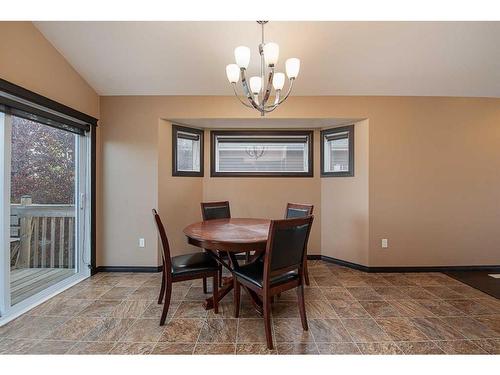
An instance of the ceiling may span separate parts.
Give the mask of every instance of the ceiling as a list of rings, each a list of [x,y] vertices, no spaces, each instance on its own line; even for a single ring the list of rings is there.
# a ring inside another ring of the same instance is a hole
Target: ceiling
[[[500,97],[500,22],[270,22],[266,27],[266,41],[276,41],[280,46],[280,60],[277,68],[282,71],[286,57],[300,57],[301,69],[293,95],[372,95]],[[232,90],[225,76],[225,65],[234,62],[233,51],[237,45],[248,45],[252,50],[250,70],[252,75],[258,72],[258,44],[260,40],[260,26],[254,22],[35,22],[36,26],[45,36],[100,95],[232,95]]]
[[[179,125],[191,126],[201,128],[230,129],[250,129],[255,128],[278,129],[309,129],[333,127],[352,124],[360,121],[363,119],[333,118],[323,118],[281,119],[265,118],[251,119],[235,118],[213,119],[200,118],[196,119],[184,119],[169,119],[169,121]]]

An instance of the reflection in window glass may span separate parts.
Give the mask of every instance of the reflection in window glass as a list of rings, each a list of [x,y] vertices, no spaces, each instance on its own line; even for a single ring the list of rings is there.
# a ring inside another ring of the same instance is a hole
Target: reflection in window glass
[[[223,142],[218,141],[218,155],[217,172],[308,172],[307,149],[307,143],[259,143],[258,141],[250,142]]]
[[[341,138],[337,138],[329,140],[325,138],[327,152],[325,156],[325,170],[329,172],[344,172],[349,171],[349,142],[348,137],[346,132],[345,136]]]
[[[200,172],[200,160],[199,156],[200,148],[200,140],[198,135],[194,136],[187,133],[179,132],[177,140],[177,169],[180,171],[193,171]]]
[[[11,115],[11,131],[10,222],[10,289],[12,306],[42,291],[75,274],[77,270],[77,251],[76,241],[77,235],[75,194],[76,190],[77,150],[78,135],[34,121]]]
[[[284,176],[288,175],[297,176],[312,176],[312,148],[311,141],[313,132],[305,131],[289,131],[285,132],[273,131],[217,131],[212,133],[212,146],[213,153],[211,162],[213,175],[222,176],[226,175],[235,176]]]

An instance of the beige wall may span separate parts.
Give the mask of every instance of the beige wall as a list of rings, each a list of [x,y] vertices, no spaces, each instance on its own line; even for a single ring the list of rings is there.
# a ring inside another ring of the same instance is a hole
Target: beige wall
[[[475,265],[500,264],[500,201],[499,197],[500,175],[500,99],[432,98],[386,98],[379,101],[380,105],[374,112],[374,121],[370,120],[370,265]],[[380,249],[380,238],[389,238],[389,250]]]
[[[6,80],[54,100],[97,118],[100,110],[98,108],[99,102],[97,94],[63,57],[44,37],[31,22],[0,22],[0,34],[2,42],[0,44],[0,77]]]
[[[500,180],[500,99],[388,97],[291,97],[271,118],[367,118],[369,123],[368,146],[368,176],[356,178],[368,178],[368,255],[361,250],[352,258],[369,265],[464,265],[500,263],[500,239],[496,231],[500,223],[498,189]],[[348,186],[349,182],[326,179],[299,179],[297,189],[290,190],[292,179],[251,179],[246,182],[238,179],[204,178],[201,188],[197,178],[167,177],[171,173],[169,135],[164,133],[163,148],[159,142],[161,119],[178,118],[257,118],[255,113],[242,107],[233,97],[101,97],[101,117],[103,136],[103,253],[99,263],[103,265],[155,265],[157,260],[157,239],[150,211],[157,202],[167,212],[176,246],[185,247],[180,230],[183,225],[198,216],[200,188],[204,199],[231,199],[234,215],[265,216],[281,217],[284,200],[313,200],[323,224],[315,227],[320,234],[321,251],[332,256],[350,253],[349,247],[361,249],[359,236],[350,236],[357,245],[346,245],[346,238],[324,235],[325,230],[333,230],[343,214],[353,207],[349,201],[363,199],[358,208],[366,217],[366,195],[361,185]],[[325,205],[327,198],[337,192],[345,197],[340,208]],[[139,237],[146,237],[146,249],[139,249],[136,242]],[[380,238],[389,238],[389,249],[380,249]],[[187,207],[180,201],[192,196],[192,206]],[[366,222],[360,225],[361,237],[366,235]],[[348,194],[352,188],[356,193],[355,198]],[[357,225],[353,224],[348,231],[353,232]],[[261,203],[254,205],[257,197]]]
[[[369,120],[364,120],[355,124],[355,131],[354,136],[355,142],[354,169],[356,174],[352,177],[330,177],[321,179],[321,254],[327,256],[359,264],[367,265],[369,256],[369,130]]]

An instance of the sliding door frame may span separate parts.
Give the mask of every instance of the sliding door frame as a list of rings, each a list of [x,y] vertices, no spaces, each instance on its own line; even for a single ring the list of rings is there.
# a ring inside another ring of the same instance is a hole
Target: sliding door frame
[[[36,305],[96,272],[96,176],[96,163],[97,125],[98,119],[17,85],[0,78],[0,90],[14,96],[81,122],[90,125],[90,129],[84,135],[79,137],[77,144],[80,167],[85,163],[84,183],[79,175],[78,192],[84,191],[85,195],[83,199],[85,215],[80,215],[82,196],[78,194],[75,200],[77,216],[84,217],[75,224],[82,235],[76,241],[77,246],[81,248],[79,256],[75,261],[79,272],[42,292],[35,295],[39,299],[35,302],[32,297],[11,307],[10,302],[10,186],[11,151],[11,129],[10,116],[0,112],[0,120],[6,117],[5,125],[0,124],[0,156],[0,245],[7,251],[0,251],[2,258],[0,263],[7,267],[0,267],[0,326]]]
[[[75,135],[75,180],[74,184],[75,200],[75,211],[74,265],[75,273],[70,276],[14,305],[11,305],[10,274],[10,225],[11,153],[12,147],[11,143],[12,115],[8,113],[1,113],[4,119],[0,139],[3,141],[1,163],[0,167],[2,176],[2,202],[1,206],[2,218],[2,236],[3,252],[2,266],[0,271],[3,296],[0,306],[0,325],[8,321],[75,284],[90,276],[92,257],[91,245],[92,231],[91,221],[92,215],[91,205],[92,199],[91,164],[91,135],[88,133],[84,135]]]
[[[0,260],[0,319],[7,315],[10,309],[11,302],[10,289],[10,187],[11,143],[11,118],[9,114],[0,112],[0,170],[0,229],[0,253],[2,257]]]

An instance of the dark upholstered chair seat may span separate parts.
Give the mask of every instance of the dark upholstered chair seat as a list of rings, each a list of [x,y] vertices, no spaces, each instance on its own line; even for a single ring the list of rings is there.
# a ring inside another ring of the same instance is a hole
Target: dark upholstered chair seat
[[[256,260],[258,261],[243,265],[239,267],[233,271],[237,276],[259,287],[259,288],[263,288],[263,284],[264,262]],[[291,272],[284,273],[270,279],[270,286],[273,287],[282,283],[288,282],[294,279],[298,278],[298,271],[289,271]]]
[[[172,272],[173,276],[177,276],[181,275],[192,274],[203,272],[218,271],[218,265],[216,261],[207,253],[203,252],[199,252],[195,253],[177,256],[171,258],[172,264]]]
[[[164,326],[169,309],[172,293],[172,285],[176,282],[199,279],[203,279],[203,292],[207,294],[207,278],[213,278],[212,297],[214,312],[218,313],[219,264],[207,253],[201,252],[171,257],[169,244],[166,232],[160,217],[156,209],[152,209],[152,211],[161,241],[162,247],[162,258],[163,264],[161,289],[158,300],[158,304],[162,304],[165,300],[160,320],[160,326]]]

